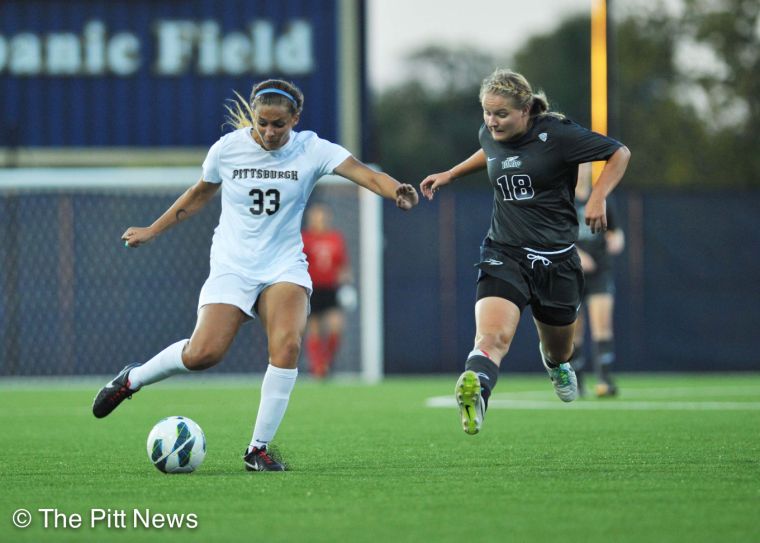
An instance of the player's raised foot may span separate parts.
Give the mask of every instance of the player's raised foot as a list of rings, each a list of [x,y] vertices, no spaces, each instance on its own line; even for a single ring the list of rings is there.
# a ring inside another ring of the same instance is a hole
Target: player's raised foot
[[[471,370],[467,370],[461,374],[456,384],[455,391],[455,395],[459,410],[462,424],[464,432],[470,435],[477,434],[480,430],[484,418],[485,410],[485,404],[481,394],[481,386],[479,378],[477,374]]]
[[[123,401],[129,398],[139,390],[130,389],[128,377],[130,370],[141,364],[131,364],[124,367],[119,374],[99,391],[94,400],[92,406],[93,414],[98,418],[102,418],[108,415]]]
[[[549,366],[541,344],[539,344],[539,350],[541,354],[542,362],[554,386],[556,395],[564,402],[571,402],[578,398],[578,386],[575,373],[570,363],[566,362],[560,364],[556,367]]]
[[[263,448],[249,447],[246,452],[243,458],[246,470],[249,471],[285,471],[285,468],[282,463],[273,458],[268,452],[266,447]]]
[[[595,389],[596,396],[599,398],[606,398],[615,397],[618,393],[618,389],[616,385],[611,381],[603,381],[596,384]]]

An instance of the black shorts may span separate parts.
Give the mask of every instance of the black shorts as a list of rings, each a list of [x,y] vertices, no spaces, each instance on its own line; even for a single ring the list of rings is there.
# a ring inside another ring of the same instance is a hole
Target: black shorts
[[[596,294],[609,294],[614,295],[615,289],[613,274],[612,269],[605,269],[597,270],[591,273],[586,273],[584,277],[585,281],[584,298]]]
[[[574,247],[559,253],[535,252],[509,246],[499,245],[487,238],[481,247],[481,261],[476,265],[479,269],[476,300],[491,296],[504,298],[516,304],[521,311],[530,304],[534,317],[540,322],[555,326],[566,326],[576,321],[584,285],[584,279],[579,257]]]
[[[333,288],[314,288],[310,300],[311,314],[319,314],[328,310],[338,308],[339,306],[337,299],[337,289]]]

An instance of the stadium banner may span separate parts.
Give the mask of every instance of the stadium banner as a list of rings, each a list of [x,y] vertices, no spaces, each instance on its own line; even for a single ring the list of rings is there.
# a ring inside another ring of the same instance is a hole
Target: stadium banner
[[[340,47],[362,50],[360,40],[363,12],[357,0],[341,0],[272,2],[261,0],[200,0],[189,2],[143,0],[116,2],[25,0],[2,0],[0,10],[0,149],[103,149],[114,148],[207,148],[224,132],[225,100],[234,98],[235,91],[247,98],[254,83],[274,76],[292,81],[303,90],[307,100],[300,125],[334,141],[341,141],[342,106],[345,101],[345,69],[340,65],[346,54]],[[345,28],[353,29],[354,43],[346,39]],[[347,10],[354,19],[347,24],[341,18]],[[352,83],[361,85],[365,78],[359,72]],[[349,71],[362,71],[360,62]]]

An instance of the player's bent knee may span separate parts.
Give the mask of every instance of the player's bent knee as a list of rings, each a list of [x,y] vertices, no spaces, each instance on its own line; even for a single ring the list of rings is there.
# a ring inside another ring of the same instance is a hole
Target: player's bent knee
[[[295,367],[301,351],[301,337],[296,338],[289,338],[270,346],[270,355],[273,365],[283,367]]]
[[[216,365],[223,360],[223,353],[221,353],[212,349],[191,349],[186,350],[183,354],[183,363],[190,371],[199,371],[208,369]]]
[[[500,333],[487,333],[483,334],[479,334],[476,338],[475,346],[479,349],[483,350],[487,352],[501,353],[502,357],[508,351],[511,343],[511,338],[509,335]]]

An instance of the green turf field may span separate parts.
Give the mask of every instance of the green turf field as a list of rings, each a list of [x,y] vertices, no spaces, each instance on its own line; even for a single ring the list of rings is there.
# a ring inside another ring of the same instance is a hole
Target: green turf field
[[[615,400],[584,399],[567,406],[554,397],[548,379],[537,376],[513,376],[504,371],[481,434],[469,437],[461,431],[451,395],[456,378],[393,378],[378,386],[300,380],[276,440],[291,471],[284,473],[249,473],[242,470],[241,453],[248,442],[258,400],[259,383],[254,380],[221,381],[177,380],[147,388],[105,420],[95,420],[90,412],[90,402],[100,384],[0,382],[0,420],[3,444],[0,450],[0,542],[30,541],[262,541],[557,542],[760,542],[760,375],[692,376],[625,376],[619,380],[623,394]],[[146,436],[157,419],[176,414],[192,417],[204,428],[209,446],[204,465],[191,475],[164,475],[150,466],[145,449]],[[145,515],[147,508],[151,514],[197,514],[197,528],[133,528],[134,509]],[[83,516],[81,528],[44,526],[43,507]],[[112,517],[124,510],[126,528],[89,527],[91,509],[110,509]],[[12,513],[21,507],[32,512],[32,526],[23,530],[12,525]]]

